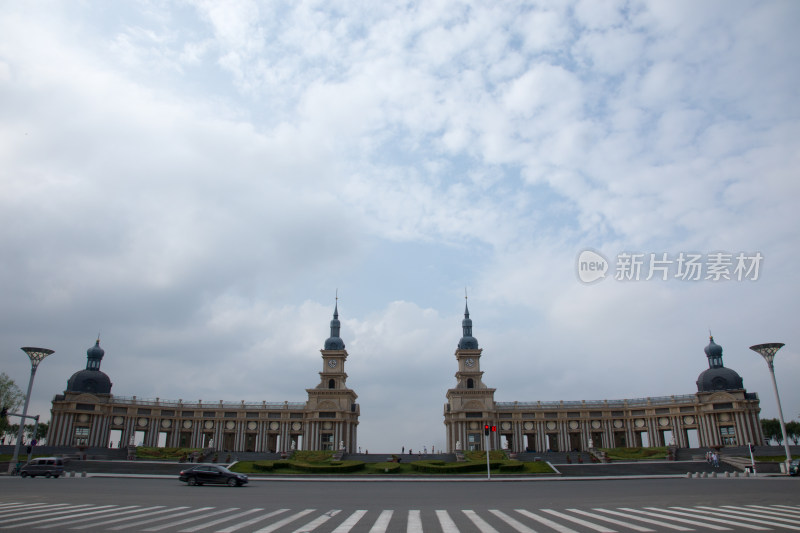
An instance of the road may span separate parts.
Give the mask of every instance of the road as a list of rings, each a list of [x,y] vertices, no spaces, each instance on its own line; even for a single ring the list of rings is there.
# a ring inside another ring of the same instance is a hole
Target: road
[[[474,481],[253,481],[246,487],[209,486],[189,487],[173,479],[99,478],[25,479],[0,477],[0,531],[69,531],[262,532],[376,533],[387,532],[557,532],[561,533],[649,531],[800,531],[800,482],[797,478],[637,479],[622,480]]]

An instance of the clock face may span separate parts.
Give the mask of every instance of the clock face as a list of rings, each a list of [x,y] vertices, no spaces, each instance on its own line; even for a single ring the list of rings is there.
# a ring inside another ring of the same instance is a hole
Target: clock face
[[[337,365],[337,360],[333,359],[329,359],[328,362],[328,366],[331,368],[335,368]]]
[[[473,358],[469,358],[465,360],[465,362],[466,366],[471,368],[472,367],[475,365],[475,361]]]

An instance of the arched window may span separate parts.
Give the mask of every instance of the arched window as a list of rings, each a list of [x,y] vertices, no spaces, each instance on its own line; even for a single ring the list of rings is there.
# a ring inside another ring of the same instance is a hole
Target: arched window
[[[328,388],[331,389],[335,389],[335,381],[334,379],[330,379],[328,383]]]
[[[467,383],[467,388],[471,389],[474,388],[474,382],[472,378],[468,378]]]

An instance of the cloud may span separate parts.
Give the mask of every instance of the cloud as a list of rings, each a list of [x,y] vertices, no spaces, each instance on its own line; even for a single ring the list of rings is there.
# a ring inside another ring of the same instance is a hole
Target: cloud
[[[485,350],[485,380],[503,401],[618,398],[691,392],[705,361],[701,352],[709,326],[748,388],[762,393],[764,414],[772,414],[767,376],[746,346],[771,339],[788,343],[779,362],[790,373],[796,359],[790,319],[796,315],[797,213],[798,122],[796,21],[800,12],[792,3],[625,4],[592,2],[485,5],[443,2],[365,7],[342,3],[267,4],[252,2],[115,6],[8,6],[0,25],[0,335],[7,371],[19,384],[29,373],[17,347],[38,343],[57,350],[38,372],[35,403],[40,413],[83,362],[99,328],[107,354],[103,364],[119,395],[301,402],[318,380],[319,356],[338,287],[351,383],[362,406],[361,441],[372,450],[444,443],[441,408],[455,368],[452,352],[460,335],[461,298],[467,285],[477,336]],[[608,279],[586,287],[575,276],[575,258],[588,247],[613,259],[618,253],[757,252],[764,254],[763,275],[757,282],[629,282]],[[201,391],[190,383],[208,375],[219,378]],[[799,401],[785,386],[786,412]]]

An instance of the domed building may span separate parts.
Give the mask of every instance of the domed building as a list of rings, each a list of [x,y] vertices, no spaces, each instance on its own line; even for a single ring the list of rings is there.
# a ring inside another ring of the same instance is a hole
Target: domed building
[[[495,402],[494,397],[496,390],[483,384],[480,362],[482,351],[472,333],[473,324],[465,307],[461,338],[455,353],[457,362],[456,385],[447,391],[444,418],[448,451],[480,450],[485,448],[484,426],[497,428],[489,436],[491,449],[505,448],[512,452],[572,451],[600,448],[655,446],[704,447],[731,445],[762,444],[764,439],[759,419],[760,409],[758,395],[745,391],[742,379],[734,370],[723,367],[722,348],[711,339],[705,351],[710,366],[697,378],[697,393],[691,394],[617,400],[531,401]]]
[[[292,450],[329,450],[343,448],[351,452],[357,450],[357,430],[361,407],[356,403],[357,395],[346,384],[345,364],[348,356],[340,332],[337,303],[330,325],[330,335],[324,343],[319,385],[312,389],[306,389],[308,400],[304,402],[269,402],[247,403],[243,401],[187,402],[180,400],[145,399],[112,395],[110,378],[99,369],[105,353],[98,342],[87,351],[87,368],[72,375],[63,394],[56,395],[52,403],[47,442],[55,446],[122,447],[130,443],[151,447],[161,446],[172,447],[208,448],[226,451],[288,452]]]
[[[85,392],[95,394],[110,394],[112,384],[109,377],[105,373],[100,370],[100,364],[105,353],[99,344],[99,338],[94,345],[87,350],[87,362],[86,369],[79,371],[72,375],[68,382],[66,391],[78,393]]]

